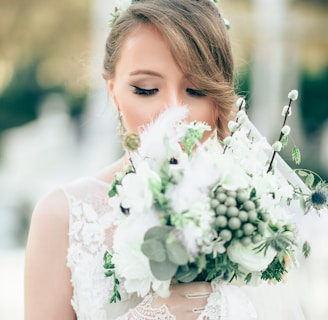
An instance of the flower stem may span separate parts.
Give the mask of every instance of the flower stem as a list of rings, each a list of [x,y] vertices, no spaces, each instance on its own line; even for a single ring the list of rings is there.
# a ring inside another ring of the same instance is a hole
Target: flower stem
[[[288,107],[284,116],[284,118],[282,128],[286,125],[287,119],[290,112],[291,107],[292,99],[289,99],[289,102]],[[267,172],[268,173],[272,170],[273,164],[273,162],[275,158],[277,151],[274,151],[272,156],[271,159]],[[280,133],[278,141],[281,142],[281,138],[282,139],[284,135],[281,130]]]

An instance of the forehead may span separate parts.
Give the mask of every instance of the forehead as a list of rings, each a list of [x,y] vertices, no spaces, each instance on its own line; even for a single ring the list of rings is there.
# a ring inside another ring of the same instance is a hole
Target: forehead
[[[178,68],[174,60],[168,43],[159,31],[153,25],[140,25],[129,33],[126,37],[122,46],[118,61],[116,67],[122,71],[125,70],[138,68],[139,69],[147,68],[154,69],[171,70],[175,68]]]

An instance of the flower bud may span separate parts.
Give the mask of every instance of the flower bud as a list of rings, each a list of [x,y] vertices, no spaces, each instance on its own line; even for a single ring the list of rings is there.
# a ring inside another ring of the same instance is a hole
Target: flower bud
[[[290,99],[293,101],[297,100],[298,96],[298,92],[297,90],[293,90],[289,92],[288,97]]]
[[[244,109],[246,105],[246,101],[245,101],[244,97],[239,97],[236,102],[236,107],[239,109]]]
[[[229,146],[231,144],[232,138],[231,136],[228,136],[223,139],[223,143],[225,146]]]
[[[285,106],[284,107],[282,112],[282,116],[285,117],[287,112],[288,112],[288,116],[290,116],[292,113],[291,108],[287,105]]]
[[[289,134],[291,130],[290,126],[286,125],[281,129],[281,133],[286,136],[289,135]]]
[[[276,141],[272,146],[273,150],[277,152],[280,152],[282,148],[282,143],[280,141]]]
[[[236,131],[238,127],[238,124],[234,121],[229,121],[228,126],[229,129],[232,133]]]
[[[237,114],[238,123],[240,124],[244,124],[247,121],[248,117],[245,111],[244,110],[240,110]]]

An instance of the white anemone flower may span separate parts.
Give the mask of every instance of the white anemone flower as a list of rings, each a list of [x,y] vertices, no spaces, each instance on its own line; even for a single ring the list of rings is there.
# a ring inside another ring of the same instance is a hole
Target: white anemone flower
[[[263,251],[258,253],[254,249],[257,245],[253,244],[247,245],[249,246],[245,246],[239,241],[234,241],[228,246],[227,253],[231,261],[239,264],[251,272],[258,271],[262,271],[266,269],[273,260],[277,253],[273,248],[269,247],[265,255]]]
[[[133,210],[133,212],[141,213],[145,210],[151,208],[153,201],[153,195],[150,186],[155,187],[160,185],[160,178],[155,172],[151,170],[146,162],[142,162],[138,167],[136,173],[132,173],[128,174],[124,177],[122,181],[122,185],[117,185],[117,191],[119,195],[121,202],[122,207]]]

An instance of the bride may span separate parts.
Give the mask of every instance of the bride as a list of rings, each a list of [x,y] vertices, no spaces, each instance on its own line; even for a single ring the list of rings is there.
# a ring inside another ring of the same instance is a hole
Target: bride
[[[25,276],[25,320],[52,319],[106,320],[113,319],[208,319],[234,320],[249,319],[303,319],[302,314],[285,289],[264,286],[242,290],[231,285],[231,295],[227,301],[237,308],[242,306],[234,304],[234,296],[244,303],[245,308],[238,312],[228,313],[227,307],[215,308],[223,301],[207,302],[213,291],[221,292],[219,288],[204,282],[171,285],[169,297],[165,299],[157,296],[147,296],[144,300],[121,289],[122,301],[109,304],[109,299],[112,294],[112,278],[104,278],[103,253],[111,248],[113,233],[113,219],[112,210],[108,203],[108,191],[117,171],[122,171],[129,160],[126,154],[120,159],[92,177],[84,177],[43,197],[36,206],[32,217],[26,253]],[[207,139],[215,130],[220,139],[228,134],[227,122],[234,116],[235,95],[233,85],[234,68],[229,39],[223,19],[214,3],[209,0],[141,0],[134,3],[117,18],[107,39],[104,63],[104,75],[109,93],[116,107],[122,125],[130,132],[135,132],[160,114],[167,106],[184,104],[190,108],[189,120],[206,121],[212,128],[203,139]]]

